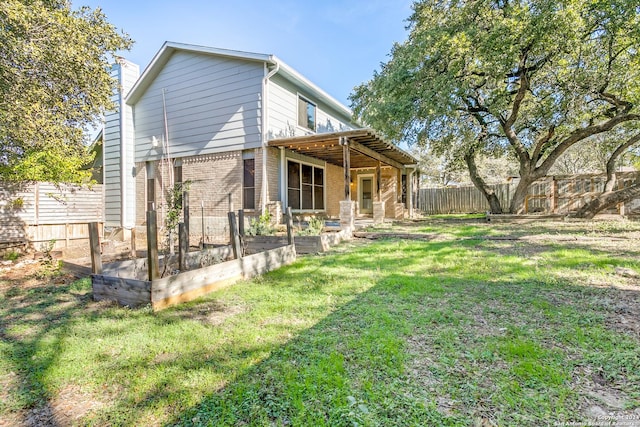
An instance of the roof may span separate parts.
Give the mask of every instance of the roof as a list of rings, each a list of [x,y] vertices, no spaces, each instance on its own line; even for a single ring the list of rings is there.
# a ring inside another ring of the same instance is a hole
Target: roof
[[[164,67],[175,52],[182,51],[214,56],[231,58],[264,63],[269,67],[278,69],[277,73],[289,81],[308,90],[308,96],[314,97],[317,101],[321,101],[329,106],[342,113],[351,116],[352,111],[326,92],[274,55],[248,52],[195,45],[166,41],[145,69],[126,97],[126,103],[132,105],[136,103]]]
[[[378,166],[378,161],[401,169],[408,166],[413,166],[417,164],[417,159],[393,144],[385,141],[371,129],[365,128],[333,133],[325,133],[289,138],[275,139],[268,142],[269,146],[285,148],[305,155],[320,159],[338,166],[343,166],[343,147],[340,143],[341,138],[347,138],[350,149],[350,168],[369,168]]]

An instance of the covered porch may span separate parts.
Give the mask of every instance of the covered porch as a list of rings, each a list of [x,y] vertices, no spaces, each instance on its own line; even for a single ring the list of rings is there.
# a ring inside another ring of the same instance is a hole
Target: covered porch
[[[296,203],[292,203],[292,199],[297,202],[296,183],[292,184],[293,179],[287,175],[290,167],[289,158],[294,157],[316,159],[325,163],[331,171],[338,170],[338,173],[326,173],[324,179],[323,212],[334,212],[334,205],[339,215],[341,226],[353,228],[355,219],[359,217],[371,217],[374,223],[383,222],[385,218],[400,218],[413,215],[413,198],[415,174],[417,159],[394,145],[385,141],[371,129],[358,129],[339,132],[318,134],[270,140],[267,146],[280,148],[280,199],[283,206],[290,206],[296,211]]]

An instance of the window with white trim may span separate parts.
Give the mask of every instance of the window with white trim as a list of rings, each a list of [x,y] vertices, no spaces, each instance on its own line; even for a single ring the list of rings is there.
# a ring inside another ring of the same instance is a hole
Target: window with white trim
[[[298,125],[307,129],[311,130],[315,132],[316,128],[316,105],[299,95],[298,100]]]
[[[288,204],[292,209],[303,210],[324,210],[324,168],[289,160],[287,164],[287,188]]]

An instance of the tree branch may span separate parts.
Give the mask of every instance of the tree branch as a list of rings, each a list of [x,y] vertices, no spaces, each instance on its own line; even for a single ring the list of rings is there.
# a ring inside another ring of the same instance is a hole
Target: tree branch
[[[552,139],[555,133],[555,126],[551,125],[548,130],[546,135],[544,136],[536,142],[532,156],[531,160],[534,167],[537,163],[546,150],[548,142]]]
[[[639,132],[617,147],[611,155],[608,160],[606,166],[607,182],[606,180],[604,192],[612,192],[616,184],[615,165],[618,157],[623,154],[623,152],[636,143],[640,142],[640,132]]]
[[[570,147],[576,143],[593,135],[599,134],[610,130],[622,123],[632,121],[640,121],[640,115],[636,114],[620,114],[603,123],[596,125],[590,125],[584,128],[576,129],[555,148],[547,157],[541,165],[536,168],[537,174],[541,176],[546,174],[556,160]]]

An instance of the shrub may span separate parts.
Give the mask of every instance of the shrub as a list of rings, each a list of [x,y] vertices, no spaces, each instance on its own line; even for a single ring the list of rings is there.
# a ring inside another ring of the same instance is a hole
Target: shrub
[[[271,222],[271,214],[267,211],[261,215],[257,218],[253,218],[250,220],[249,227],[246,231],[246,234],[250,236],[265,235],[272,235],[276,232]]]

